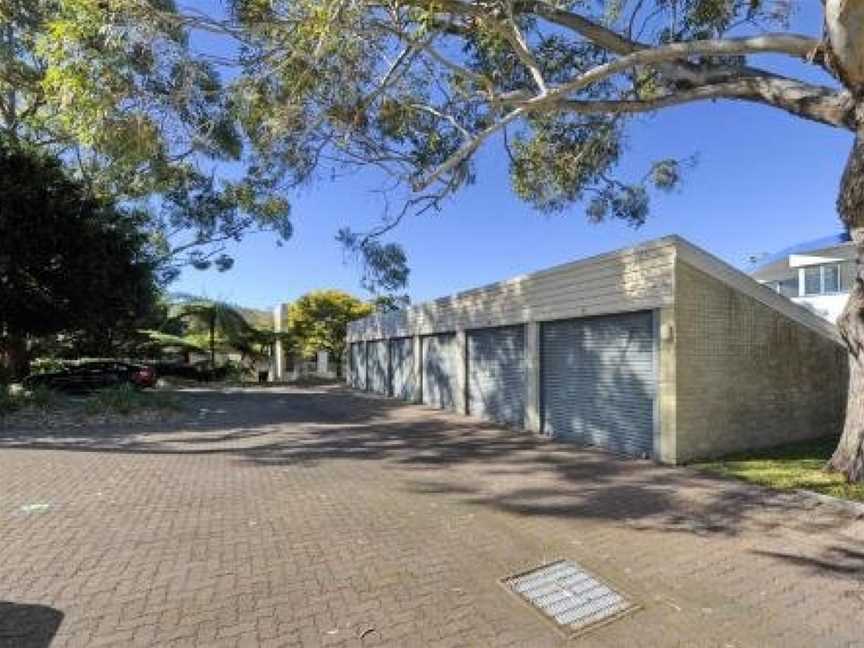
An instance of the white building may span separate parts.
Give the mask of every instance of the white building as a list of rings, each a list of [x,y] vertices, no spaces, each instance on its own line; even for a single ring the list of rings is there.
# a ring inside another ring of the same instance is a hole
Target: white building
[[[833,323],[841,313],[846,303],[855,274],[855,252],[854,245],[846,234],[839,234],[794,246],[760,260],[751,274],[755,279]]]

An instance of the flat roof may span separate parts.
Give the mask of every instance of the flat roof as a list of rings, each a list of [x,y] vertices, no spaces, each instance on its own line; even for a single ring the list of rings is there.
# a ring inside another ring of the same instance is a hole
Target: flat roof
[[[750,272],[757,272],[773,264],[784,260],[794,254],[804,254],[833,247],[841,246],[851,242],[851,238],[848,233],[844,232],[796,244],[769,255],[759,260],[757,265],[752,268]]]

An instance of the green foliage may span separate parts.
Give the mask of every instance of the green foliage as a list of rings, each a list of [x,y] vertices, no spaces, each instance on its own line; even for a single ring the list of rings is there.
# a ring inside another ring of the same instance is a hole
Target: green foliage
[[[38,410],[47,411],[56,408],[60,400],[60,396],[53,390],[44,386],[38,386],[33,389],[24,393],[25,401],[27,407],[31,407]]]
[[[225,381],[231,383],[238,383],[243,381],[244,377],[248,376],[249,372],[239,363],[228,361],[222,369],[224,370]]]
[[[654,0],[659,8],[665,12],[663,18],[671,18],[666,26],[658,29],[660,39],[664,41],[719,37],[741,22],[746,21],[758,26],[786,26],[795,4],[794,0],[673,0],[668,2],[664,0]],[[663,19],[658,17],[658,23]]]
[[[388,292],[396,291],[406,286],[410,272],[407,261],[407,256],[400,245],[393,243],[383,243],[376,238],[355,232],[348,228],[343,228],[338,232],[336,239],[345,249],[350,251],[362,260],[361,284],[367,290],[373,293],[381,291]]]
[[[314,177],[318,168],[329,174],[372,167],[392,177],[392,192],[407,208],[395,217],[386,208],[381,226],[363,234],[345,228],[336,238],[363,263],[363,286],[374,292],[400,291],[410,278],[404,250],[397,244],[380,241],[404,216],[438,208],[443,200],[474,179],[473,145],[464,160],[442,169],[446,161],[514,109],[516,102],[539,94],[531,60],[549,88],[561,85],[627,52],[594,41],[543,16],[553,6],[646,46],[725,35],[738,24],[765,29],[784,24],[793,3],[774,0],[655,0],[630,4],[619,0],[546,3],[416,1],[373,3],[337,0],[232,0],[232,17],[248,35],[241,74],[232,86],[232,103],[259,167],[278,170],[295,183]],[[648,218],[653,191],[669,191],[681,180],[683,168],[672,160],[655,164],[641,178],[623,177],[619,166],[631,117],[609,111],[584,113],[575,108],[579,102],[643,101],[675,91],[655,67],[641,66],[578,88],[566,96],[575,109],[551,105],[532,109],[508,125],[506,141],[511,158],[511,179],[515,193],[542,211],[563,211],[581,203],[590,222],[618,217],[637,227]],[[743,64],[742,57],[700,59],[692,63],[734,70]],[[513,30],[517,29],[530,53],[526,56],[514,45]]]
[[[96,196],[148,203],[147,228],[162,248],[166,268],[175,269],[184,263],[204,268],[215,264],[220,270],[231,266],[227,256],[218,256],[218,242],[239,239],[250,229],[267,229],[284,239],[290,236],[289,209],[277,183],[251,172],[239,180],[214,174],[219,162],[242,160],[244,141],[218,69],[209,59],[197,55],[190,46],[191,32],[171,0],[4,0],[0,4],[0,129],[8,135],[61,155]]]
[[[89,415],[119,414],[125,416],[144,411],[156,411],[163,412],[180,411],[184,408],[182,402],[174,395],[169,393],[156,391],[142,391],[128,384],[124,384],[119,386],[98,391],[88,398],[84,406]]]
[[[92,355],[109,354],[123,345],[155,310],[158,291],[155,274],[156,262],[137,213],[118,209],[107,202],[90,197],[82,184],[68,178],[57,160],[8,141],[0,135],[0,331],[5,331],[6,339],[0,339],[0,351],[21,348],[20,340],[27,336],[46,336],[63,333],[67,343],[78,351]]]
[[[53,372],[62,370],[64,368],[64,364],[62,360],[56,357],[40,357],[33,360],[31,367],[33,374]]]
[[[56,392],[41,386],[29,391],[19,389],[15,391],[8,385],[0,384],[0,419],[22,410],[32,409],[40,411],[48,411],[54,409],[59,405],[60,397]]]
[[[376,312],[381,313],[387,313],[394,312],[406,309],[410,306],[411,301],[409,295],[398,295],[391,294],[387,295],[381,295],[377,296],[371,300],[371,304]]]
[[[339,290],[321,290],[306,294],[291,305],[289,312],[289,327],[296,340],[297,349],[307,357],[319,350],[327,350],[337,363],[343,358],[345,347],[345,338],[349,322],[365,317],[375,311],[373,306]]]
[[[512,178],[515,191],[522,198],[531,202],[544,211],[562,210],[581,197],[586,188],[595,186],[616,164],[621,152],[620,129],[603,118],[594,118],[586,120],[567,120],[556,117],[534,120],[532,138],[519,138],[514,147],[514,158],[512,164]]]
[[[11,393],[10,386],[0,381],[0,420],[9,415],[19,410],[24,405],[19,395]]]
[[[541,93],[536,73],[553,89],[634,49],[726,35],[744,24],[749,32],[783,27],[795,3],[790,0],[571,0],[564,2],[483,2],[320,0],[226,0],[227,14],[205,18],[163,0],[4,0],[0,4],[0,124],[12,136],[62,152],[95,194],[137,200],[148,207],[146,226],[166,266],[166,279],[175,276],[179,265],[226,270],[234,263],[220,246],[258,228],[274,232],[281,241],[292,235],[287,190],[307,181],[371,168],[388,176],[382,225],[363,235],[345,229],[337,238],[363,263],[365,287],[386,292],[401,290],[410,278],[404,249],[381,238],[407,215],[426,213],[475,178],[473,155],[485,142],[512,142],[511,184],[519,196],[544,211],[565,210],[582,203],[591,222],[614,216],[637,226],[648,217],[653,189],[670,190],[681,179],[680,167],[654,165],[642,178],[624,177],[619,166],[624,140],[633,118],[610,109],[583,111],[587,102],[642,102],[687,88],[689,81],[665,76],[659,66],[640,65],[566,92],[567,103],[524,104]],[[724,80],[744,66],[744,57],[691,57],[690,71],[711,71]],[[552,10],[572,12],[575,18],[612,35],[612,45],[549,17]],[[507,137],[487,137],[490,127],[507,119]],[[396,217],[388,209],[394,200],[406,206]],[[525,109],[518,119],[505,117],[521,104]],[[212,51],[198,41],[219,43]],[[462,150],[465,156],[447,165]]]
[[[189,336],[174,335],[157,330],[148,329],[140,331],[147,341],[142,343],[142,347],[152,350],[153,355],[157,355],[161,352],[168,349],[175,350],[205,353],[207,349],[205,345]]]
[[[194,350],[199,349],[208,349],[211,356],[211,367],[215,367],[215,356],[217,349],[238,351],[249,359],[265,356],[276,335],[272,332],[255,328],[249,321],[243,309],[228,303],[191,296],[183,296],[172,307],[172,320],[184,323],[183,337],[174,336],[158,333],[151,333],[151,339],[157,342],[162,342],[169,346],[179,346]]]

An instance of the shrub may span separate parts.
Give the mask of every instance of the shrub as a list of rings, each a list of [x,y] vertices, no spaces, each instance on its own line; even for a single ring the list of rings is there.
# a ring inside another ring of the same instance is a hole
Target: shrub
[[[60,396],[56,391],[44,386],[38,386],[33,389],[25,393],[24,398],[27,406],[44,411],[54,408],[58,403]]]
[[[33,360],[31,364],[31,373],[44,373],[60,371],[64,368],[65,364],[63,361],[52,357],[41,357]]]
[[[8,385],[0,385],[0,417],[4,417],[22,409],[31,408],[45,411],[56,407],[59,395],[47,388],[43,387],[39,387],[31,391],[25,391],[21,390],[15,391]]]
[[[16,411],[22,407],[22,400],[20,396],[11,392],[8,385],[0,384],[0,419]]]
[[[250,374],[249,370],[244,367],[239,363],[232,361],[228,361],[224,367],[224,377],[221,379],[228,382],[242,382],[244,378]]]

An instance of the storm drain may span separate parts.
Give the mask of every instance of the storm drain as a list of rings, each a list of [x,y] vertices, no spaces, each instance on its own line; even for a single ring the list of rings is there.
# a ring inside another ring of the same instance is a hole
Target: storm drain
[[[508,588],[553,621],[563,630],[570,632],[581,632],[597,624],[614,619],[629,611],[637,609],[633,603],[586,571],[576,562],[569,560],[561,560],[543,566],[523,574],[508,578],[503,581]]]

